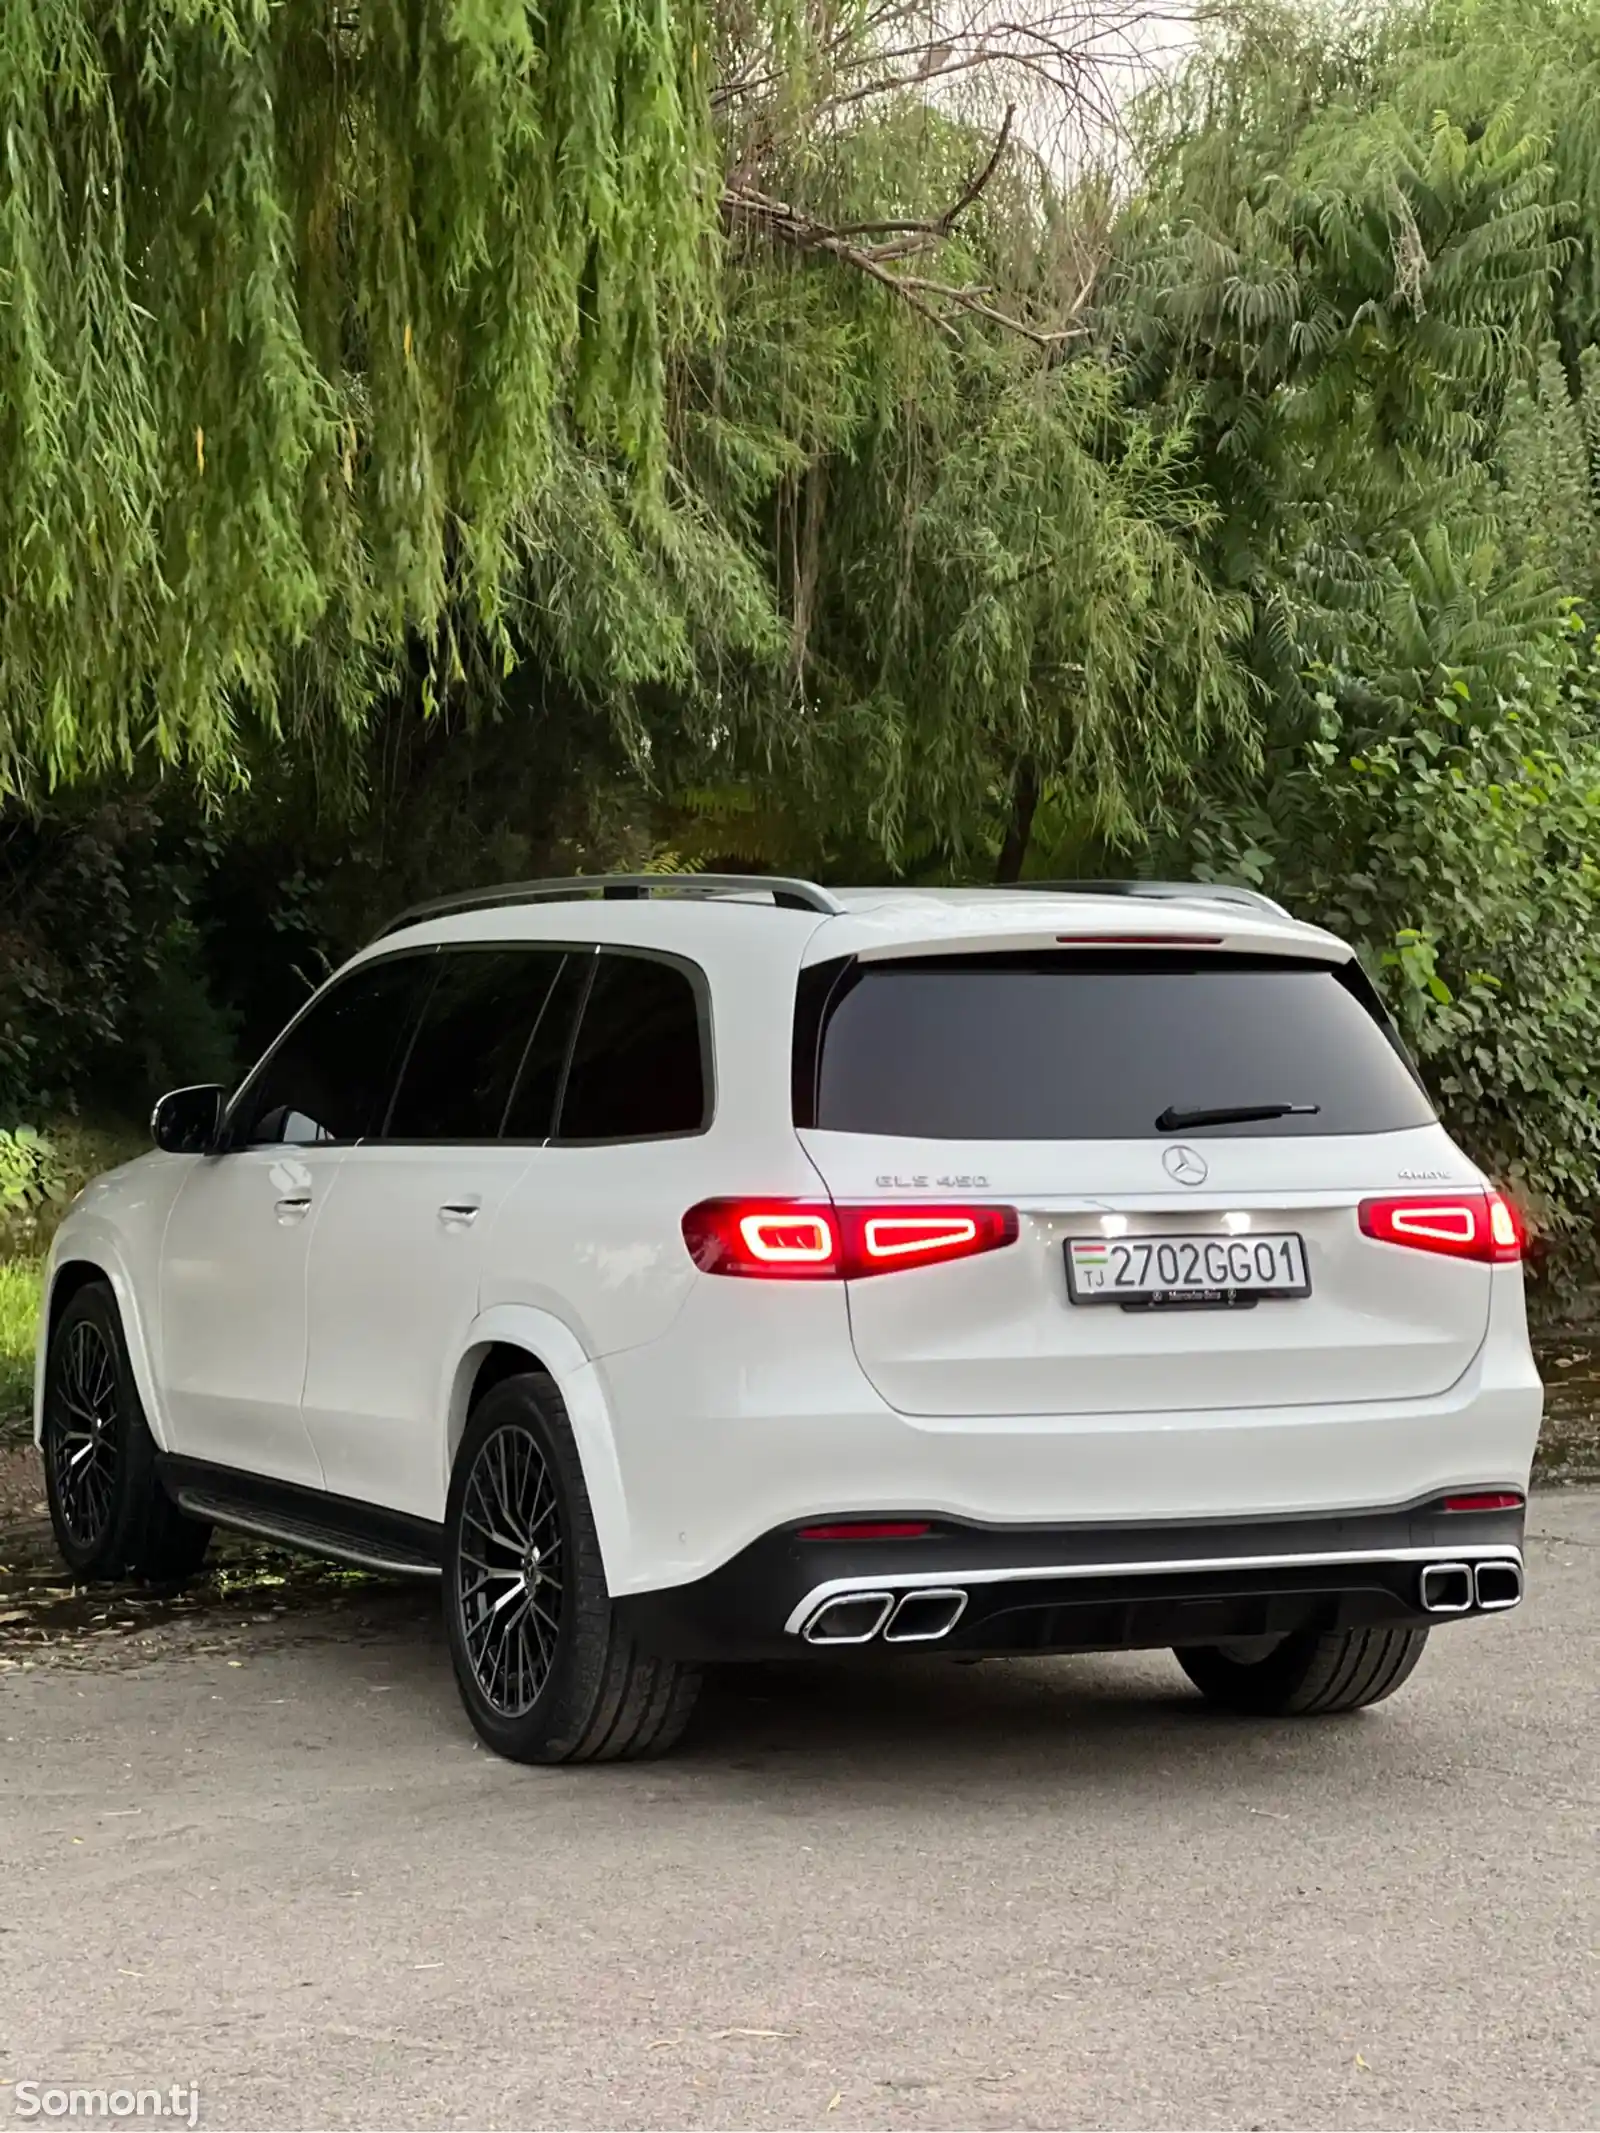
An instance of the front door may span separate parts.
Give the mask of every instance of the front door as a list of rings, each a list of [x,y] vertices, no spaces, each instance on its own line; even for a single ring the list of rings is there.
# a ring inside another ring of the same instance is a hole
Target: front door
[[[322,1486],[321,1466],[300,1415],[307,1346],[307,1280],[311,1248],[350,1150],[386,1112],[401,1056],[432,968],[432,957],[411,954],[360,965],[321,992],[279,1041],[230,1109],[222,1151],[195,1164],[174,1205],[163,1239],[160,1280],[160,1373],[176,1453],[305,1486]]]

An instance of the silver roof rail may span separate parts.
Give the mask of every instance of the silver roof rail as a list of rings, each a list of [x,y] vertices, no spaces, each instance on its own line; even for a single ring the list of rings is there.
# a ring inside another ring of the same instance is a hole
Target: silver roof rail
[[[381,927],[373,939],[381,939],[405,927],[435,918],[528,903],[582,899],[637,900],[668,892],[709,897],[769,892],[774,906],[834,916],[844,908],[825,888],[803,879],[774,875],[634,873],[555,878],[501,885],[439,898],[409,908]]]
[[[1292,916],[1282,905],[1258,891],[1230,884],[1161,882],[1138,880],[1080,880],[1028,881],[997,885],[1014,890],[1070,894],[1083,894],[1230,904],[1286,917]]]

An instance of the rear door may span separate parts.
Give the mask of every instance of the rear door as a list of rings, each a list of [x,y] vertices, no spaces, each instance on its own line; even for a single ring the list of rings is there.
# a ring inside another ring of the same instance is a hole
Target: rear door
[[[432,1519],[441,1517],[445,1485],[445,1375],[461,1352],[477,1310],[485,1251],[502,1205],[548,1130],[550,1077],[564,1058],[586,960],[556,948],[516,945],[447,947],[434,958],[435,981],[402,1067],[392,1102],[364,1144],[348,1152],[314,1240],[310,1268],[304,1418],[330,1492]],[[527,1138],[501,1133],[520,1084],[545,1089],[543,1108]]]
[[[850,1316],[859,1360],[883,1397],[902,1411],[930,1416],[1083,1414],[1286,1405],[1421,1396],[1448,1388],[1471,1362],[1488,1328],[1490,1266],[1381,1244],[1360,1232],[1357,1202],[1414,1185],[1481,1182],[1444,1133],[1354,968],[1271,954],[1116,948],[907,958],[824,967],[804,976],[796,1102],[803,1143],[835,1199],[881,1203],[1001,1202],[1021,1211],[1019,1243],[981,1256],[851,1283]],[[1304,1294],[1194,1303],[1094,1304],[1073,1299],[1066,1254],[1076,1241],[1085,1285],[1096,1263],[1126,1267],[1126,1251],[1181,1267],[1212,1249],[1260,1245]],[[1285,1105],[1295,1109],[1246,1122],[1204,1124],[1204,1111]]]

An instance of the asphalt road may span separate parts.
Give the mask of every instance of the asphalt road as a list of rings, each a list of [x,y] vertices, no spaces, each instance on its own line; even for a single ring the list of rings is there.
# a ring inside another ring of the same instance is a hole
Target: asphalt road
[[[430,1607],[411,1591],[310,1597],[263,1622],[235,1614],[210,1640],[194,1618],[128,1643],[41,1650],[0,1677],[0,2081],[58,2083],[197,2082],[209,2126],[1573,2127],[1600,2124],[1600,1770],[1600,1493],[1566,1490],[1537,1501],[1530,1601],[1515,1616],[1444,1632],[1394,1703],[1358,1719],[1263,1726],[1208,1715],[1166,1656],[960,1667],[923,1660],[880,1677],[762,1673],[723,1688],[685,1753],[660,1766],[549,1773],[515,1769],[479,1752],[460,1714]]]

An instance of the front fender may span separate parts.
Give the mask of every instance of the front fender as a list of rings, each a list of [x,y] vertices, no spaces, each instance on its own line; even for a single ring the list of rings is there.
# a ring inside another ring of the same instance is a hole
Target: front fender
[[[136,1389],[152,1435],[161,1451],[172,1449],[167,1423],[158,1397],[150,1330],[119,1234],[111,1224],[91,1212],[73,1212],[56,1235],[49,1262],[36,1351],[34,1390],[33,1429],[35,1445],[42,1445],[45,1369],[54,1298],[64,1270],[83,1263],[95,1267],[113,1288]]]
[[[627,1590],[633,1555],[631,1530],[609,1404],[597,1370],[572,1329],[560,1318],[531,1306],[500,1303],[479,1314],[471,1326],[465,1348],[451,1371],[444,1406],[448,1421],[442,1489],[447,1493],[450,1469],[466,1423],[467,1403],[482,1359],[491,1347],[502,1345],[523,1349],[549,1373],[561,1395],[576,1441],[608,1586],[613,1594]]]

